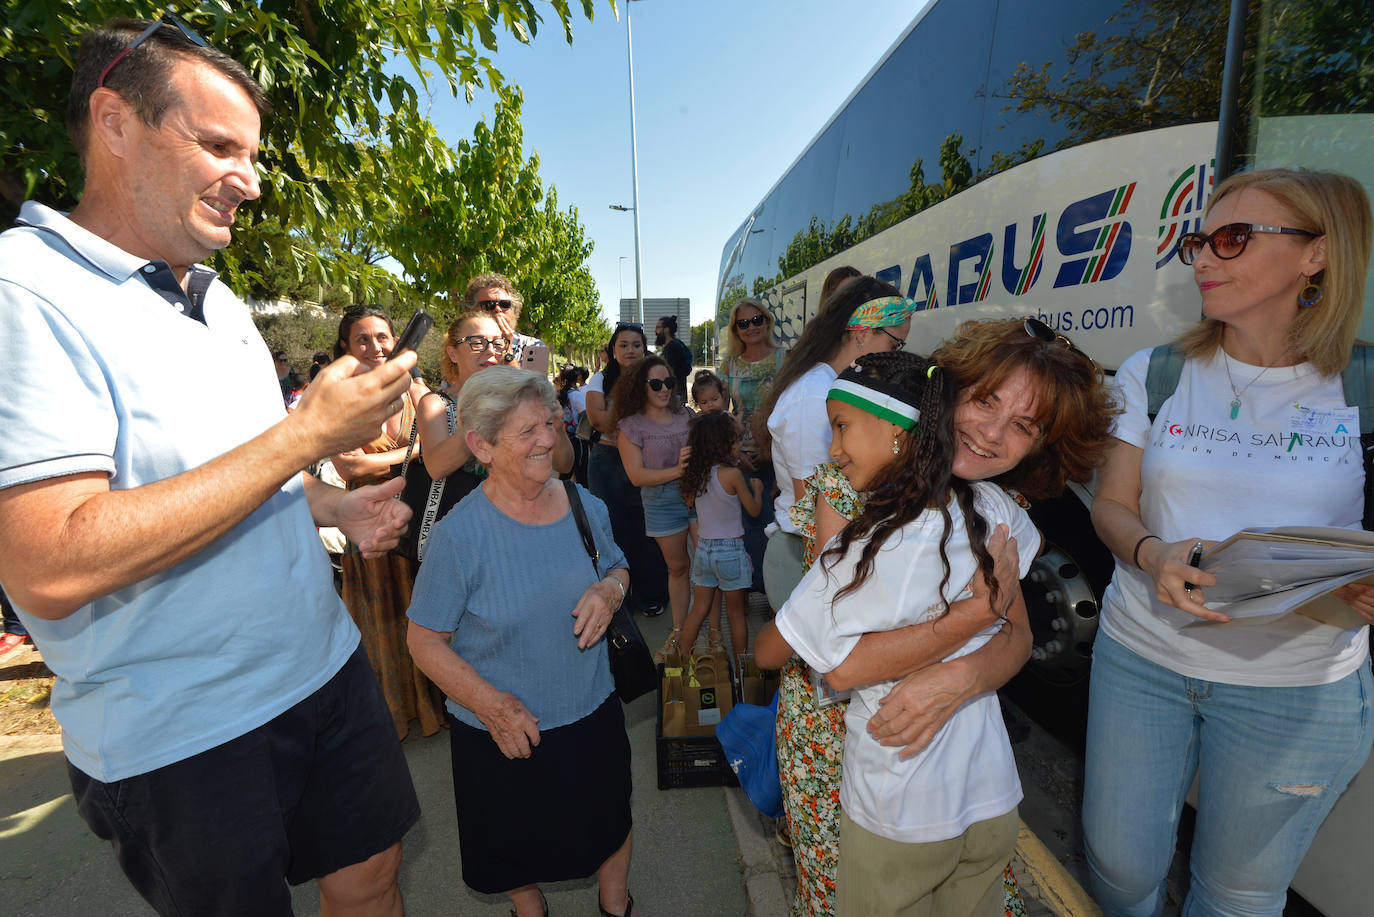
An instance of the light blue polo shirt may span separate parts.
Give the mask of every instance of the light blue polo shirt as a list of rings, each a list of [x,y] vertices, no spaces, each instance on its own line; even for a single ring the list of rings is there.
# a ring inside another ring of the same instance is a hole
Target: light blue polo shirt
[[[17,227],[0,234],[0,337],[6,350],[0,393],[0,488],[81,472],[108,472],[112,490],[136,488],[197,467],[260,434],[285,415],[272,360],[243,303],[212,277],[203,301],[204,323],[178,310],[148,284],[157,267],[115,247],[41,204],[26,202]],[[358,644],[359,634],[333,588],[332,574],[297,475],[248,517],[200,553],[150,578],[96,600],[59,621],[42,620],[17,609],[56,678],[52,699],[70,762],[105,783],[134,776],[212,748],[262,725],[317,690],[341,668]]]

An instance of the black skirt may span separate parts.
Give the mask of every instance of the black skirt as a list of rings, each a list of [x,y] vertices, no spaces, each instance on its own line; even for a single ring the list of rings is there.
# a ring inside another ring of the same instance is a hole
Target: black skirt
[[[562,881],[590,876],[624,844],[632,826],[630,748],[620,701],[613,693],[592,713],[577,722],[541,732],[530,758],[508,760],[488,733],[450,718],[452,768],[464,883],[478,893],[502,893],[534,883]]]

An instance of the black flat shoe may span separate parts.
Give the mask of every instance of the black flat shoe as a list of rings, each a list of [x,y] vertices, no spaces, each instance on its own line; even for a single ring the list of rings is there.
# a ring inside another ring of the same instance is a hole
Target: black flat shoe
[[[634,910],[634,901],[632,895],[627,892],[627,902],[625,912],[621,915],[616,915],[609,912],[601,905],[600,899],[598,893],[598,909],[601,917],[630,917]]]
[[[651,602],[642,605],[640,610],[642,615],[646,617],[656,617],[662,615],[666,608],[666,603],[658,602]]]

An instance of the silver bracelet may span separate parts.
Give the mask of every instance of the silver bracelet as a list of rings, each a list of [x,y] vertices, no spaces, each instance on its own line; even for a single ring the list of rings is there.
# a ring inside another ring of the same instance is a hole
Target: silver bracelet
[[[619,587],[621,592],[621,605],[625,601],[627,594],[626,588],[619,578],[608,573],[606,578],[609,579]]]

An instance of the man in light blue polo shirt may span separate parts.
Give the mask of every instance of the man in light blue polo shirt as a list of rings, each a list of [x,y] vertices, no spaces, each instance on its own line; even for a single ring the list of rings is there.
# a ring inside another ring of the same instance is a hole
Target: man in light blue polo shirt
[[[167,15],[159,24],[124,19],[87,35],[78,52],[68,120],[86,172],[85,195],[69,216],[28,201],[15,228],[0,235],[0,338],[6,345],[0,424],[0,580],[57,679],[53,695],[79,811],[97,834],[111,841],[130,881],[160,913],[289,914],[288,884],[317,879],[327,914],[400,914],[400,839],[418,817],[418,803],[386,709],[351,620],[337,597],[315,525],[337,525],[373,556],[393,546],[410,513],[394,497],[402,482],[344,492],[300,472],[314,460],[367,443],[402,402],[413,353],[359,376],[350,356],[322,370],[293,414],[286,416],[268,352],[241,302],[199,261],[228,244],[237,208],[260,195],[255,163],[265,96],[246,71]]]

